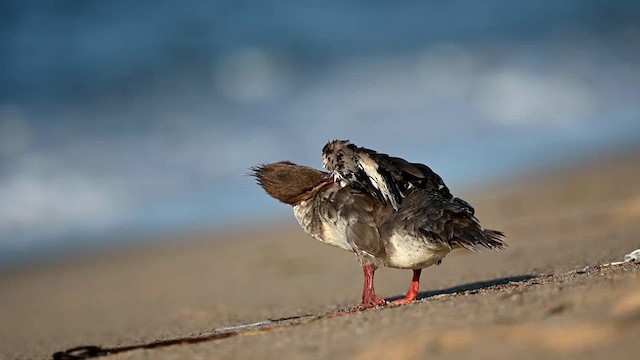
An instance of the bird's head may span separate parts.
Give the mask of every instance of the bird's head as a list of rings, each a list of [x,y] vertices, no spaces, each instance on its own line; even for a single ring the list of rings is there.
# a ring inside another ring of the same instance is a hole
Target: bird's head
[[[332,179],[328,177],[327,173],[305,166],[300,166],[287,161],[257,166],[251,169],[251,175],[255,177],[258,183],[269,195],[286,204],[295,205],[312,197],[325,186],[332,183]]]

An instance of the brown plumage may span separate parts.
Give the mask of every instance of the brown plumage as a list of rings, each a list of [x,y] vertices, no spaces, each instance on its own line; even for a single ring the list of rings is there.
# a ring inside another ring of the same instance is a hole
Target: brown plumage
[[[297,165],[287,161],[282,162],[258,166],[252,168],[252,175],[257,179],[258,183],[269,195],[282,202],[290,205],[294,205],[313,196],[314,193],[318,191],[317,187],[331,182],[327,178],[327,173],[308,167]]]

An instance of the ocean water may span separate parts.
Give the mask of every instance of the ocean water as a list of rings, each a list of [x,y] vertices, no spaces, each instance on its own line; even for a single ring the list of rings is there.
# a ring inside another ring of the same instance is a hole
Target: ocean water
[[[228,1],[107,1],[2,1],[0,9],[0,263],[42,252],[95,244],[108,245],[183,229],[223,227],[230,224],[250,227],[256,220],[289,216],[290,209],[263,194],[247,174],[250,166],[284,159],[321,168],[320,150],[326,141],[337,138],[432,166],[453,189],[488,183],[531,169],[593,155],[640,141],[640,3],[633,1],[560,1],[550,2],[482,1],[361,1],[302,1],[241,2]]]

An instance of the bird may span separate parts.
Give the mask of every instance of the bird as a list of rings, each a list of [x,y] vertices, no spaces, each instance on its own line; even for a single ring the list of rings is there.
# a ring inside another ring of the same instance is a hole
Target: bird
[[[323,147],[323,164],[327,172],[285,161],[253,167],[252,174],[267,194],[293,207],[294,214],[305,233],[319,241],[354,253],[363,269],[364,281],[361,304],[344,312],[349,313],[390,304],[375,293],[374,278],[376,269],[383,267],[413,270],[413,277],[406,297],[390,303],[396,305],[409,303],[417,299],[422,269],[439,263],[454,248],[464,248],[476,251],[479,246],[497,250],[505,248],[504,234],[499,231],[484,229],[474,215],[475,211],[465,200],[453,197],[441,178],[427,166],[355,146],[348,141],[336,139]]]

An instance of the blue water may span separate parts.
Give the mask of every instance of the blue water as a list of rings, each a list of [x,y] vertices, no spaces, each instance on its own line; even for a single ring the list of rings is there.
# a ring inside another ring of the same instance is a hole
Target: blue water
[[[320,168],[320,150],[327,140],[346,137],[358,144],[431,165],[454,189],[484,184],[533,168],[595,154],[640,140],[640,3],[634,1],[583,1],[527,2],[505,1],[324,1],[225,2],[221,1],[2,1],[0,9],[0,260],[70,245],[106,244],[184,229],[236,225],[249,226],[256,219],[290,216],[289,209],[264,195],[246,174],[250,166],[285,159]]]

